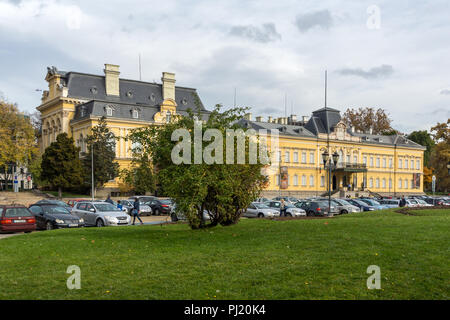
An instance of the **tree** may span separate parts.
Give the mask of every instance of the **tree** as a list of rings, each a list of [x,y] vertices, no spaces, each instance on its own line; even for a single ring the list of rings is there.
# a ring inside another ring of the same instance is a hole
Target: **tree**
[[[95,188],[94,193],[97,188],[101,188],[105,183],[116,178],[119,174],[119,164],[113,160],[115,160],[115,150],[116,142],[114,134],[108,129],[106,122],[106,118],[102,117],[97,125],[92,128],[91,134],[87,136],[86,140],[87,144],[87,153],[83,153],[83,166],[85,170],[85,184],[91,187],[92,183],[91,175],[92,151],[93,149],[94,174]]]
[[[426,147],[426,149],[424,153],[424,166],[429,166],[430,158],[431,153],[435,145],[435,143],[433,139],[429,133],[425,130],[421,130],[423,131],[414,131],[410,133],[407,137],[408,139],[417,143],[425,147]]]
[[[45,180],[51,187],[58,189],[58,197],[62,198],[62,188],[70,188],[78,186],[83,182],[83,170],[79,155],[80,149],[74,145],[74,139],[68,137],[67,133],[62,133],[57,136],[56,141],[51,143],[49,147],[47,147],[42,157],[41,168],[41,179]]]
[[[364,132],[371,128],[373,134],[384,134],[391,135],[396,133],[397,131],[390,126],[392,121],[389,116],[384,110],[380,108],[376,110],[373,108],[365,107],[367,108],[360,108],[357,110],[351,109],[347,109],[344,115],[342,120],[349,126],[353,127],[357,130]]]
[[[220,153],[219,149],[226,150],[225,139],[226,130],[240,128],[234,123],[242,117],[246,109],[236,108],[220,113],[220,106],[217,105],[201,128],[202,138],[207,129],[216,129],[221,138],[213,136],[211,144],[202,143],[201,154],[208,153],[224,164],[213,163],[209,164],[203,162],[195,164],[193,159],[195,151],[193,143],[188,142],[186,148],[181,152],[188,162],[175,163],[172,157],[175,146],[185,141],[172,141],[172,134],[178,129],[188,133],[193,133],[199,125],[191,111],[188,116],[178,118],[163,126],[153,126],[137,129],[132,135],[134,139],[143,142],[140,148],[149,155],[152,161],[156,179],[166,194],[175,200],[177,210],[186,216],[190,225],[194,229],[199,228],[212,227],[220,224],[225,226],[236,223],[247,206],[258,196],[267,182],[267,177],[260,172],[264,165],[259,162],[255,164],[248,164],[249,152],[249,137],[245,138],[245,164],[226,164],[226,152]],[[208,224],[203,217],[203,212],[207,212],[210,217]],[[233,148],[235,152],[237,143],[233,140]],[[194,141],[195,137],[191,137],[190,141]],[[215,143],[217,149],[211,147]]]
[[[430,159],[430,163],[433,168],[437,179],[436,186],[436,191],[446,191],[450,190],[450,176],[448,173],[447,164],[450,163],[450,119],[448,119],[446,123],[439,123],[435,126],[431,128],[432,135],[434,140],[436,144],[432,151]]]
[[[0,97],[0,169],[2,167],[7,177],[8,167],[22,165],[28,165],[34,155],[36,155],[38,150],[36,142],[35,133],[29,117],[19,112],[17,105],[8,102]],[[13,171],[11,172],[11,180],[12,178]]]

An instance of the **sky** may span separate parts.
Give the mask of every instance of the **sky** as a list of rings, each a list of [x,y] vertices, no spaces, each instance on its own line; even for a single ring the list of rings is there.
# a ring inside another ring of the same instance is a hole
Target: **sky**
[[[343,112],[349,108],[369,107],[385,109],[393,120],[392,126],[405,133],[415,130],[425,130],[450,118],[450,4],[448,0],[419,1],[408,0],[372,1],[229,0],[129,1],[0,0],[0,94],[11,102],[16,102],[20,110],[31,112],[40,104],[41,90],[47,89],[45,78],[48,65],[64,71],[74,71],[103,75],[104,63],[119,64],[122,78],[139,80],[139,53],[141,57],[142,81],[161,82],[162,71],[175,72],[177,85],[196,88],[205,106],[209,109],[220,103],[226,109],[234,106],[235,91],[237,105],[251,107],[252,116],[279,117],[286,115],[309,116],[311,112],[324,106],[324,74],[327,69],[328,79],[327,105]]]

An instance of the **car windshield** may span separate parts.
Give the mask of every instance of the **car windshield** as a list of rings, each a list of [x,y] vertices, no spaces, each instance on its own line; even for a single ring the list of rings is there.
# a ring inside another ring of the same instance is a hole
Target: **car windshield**
[[[27,216],[31,216],[31,215],[27,208],[21,207],[17,207],[19,208],[7,208],[4,216],[7,217],[12,217]]]
[[[266,209],[271,208],[265,204],[261,203],[253,203],[254,206],[259,209]]]
[[[416,200],[421,204],[427,204],[424,200],[418,199]]]
[[[315,202],[317,203],[319,207],[328,207],[328,202],[322,201],[317,201],[319,202]]]
[[[364,206],[368,206],[368,204],[362,201],[358,200],[353,200],[354,202],[360,205]]]
[[[164,200],[160,200],[160,202],[163,204],[170,205],[174,202],[172,200],[168,199]]]
[[[65,207],[55,206],[41,206],[44,212],[48,214],[70,214],[70,213]]]
[[[340,200],[335,200],[342,205],[350,205],[352,204],[347,201],[342,199],[338,199]]]
[[[118,211],[122,211],[115,206],[109,203],[108,203],[100,204],[95,204],[95,208],[99,211],[101,212]]]

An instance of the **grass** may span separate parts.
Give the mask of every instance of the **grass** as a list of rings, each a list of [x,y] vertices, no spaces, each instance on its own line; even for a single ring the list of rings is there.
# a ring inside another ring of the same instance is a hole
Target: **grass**
[[[206,230],[190,230],[186,224],[105,228],[87,228],[75,230],[57,230],[34,233],[0,240],[0,299],[388,299],[449,299],[450,275],[448,265],[449,257],[449,210],[424,210],[420,216],[409,216],[387,210],[378,212],[350,214],[330,219],[278,221],[254,219],[244,219],[237,225]],[[81,290],[68,290],[66,286],[67,275],[66,270],[69,265],[78,265],[81,269]],[[381,269],[381,290],[368,290],[366,284],[368,275],[366,271],[369,265],[378,265]]]

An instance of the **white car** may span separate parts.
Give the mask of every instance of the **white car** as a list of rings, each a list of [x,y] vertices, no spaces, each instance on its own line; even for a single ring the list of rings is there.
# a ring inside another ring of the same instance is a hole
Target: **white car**
[[[279,216],[281,214],[278,210],[270,208],[266,204],[258,202],[252,202],[246,210],[243,215],[245,217],[256,217],[260,218],[271,217]]]
[[[290,203],[285,201],[286,215],[287,216],[297,217],[302,216],[306,216],[306,211],[300,208],[298,208]],[[280,211],[281,205],[281,201],[271,201],[264,203],[269,207],[278,210],[279,213]]]

